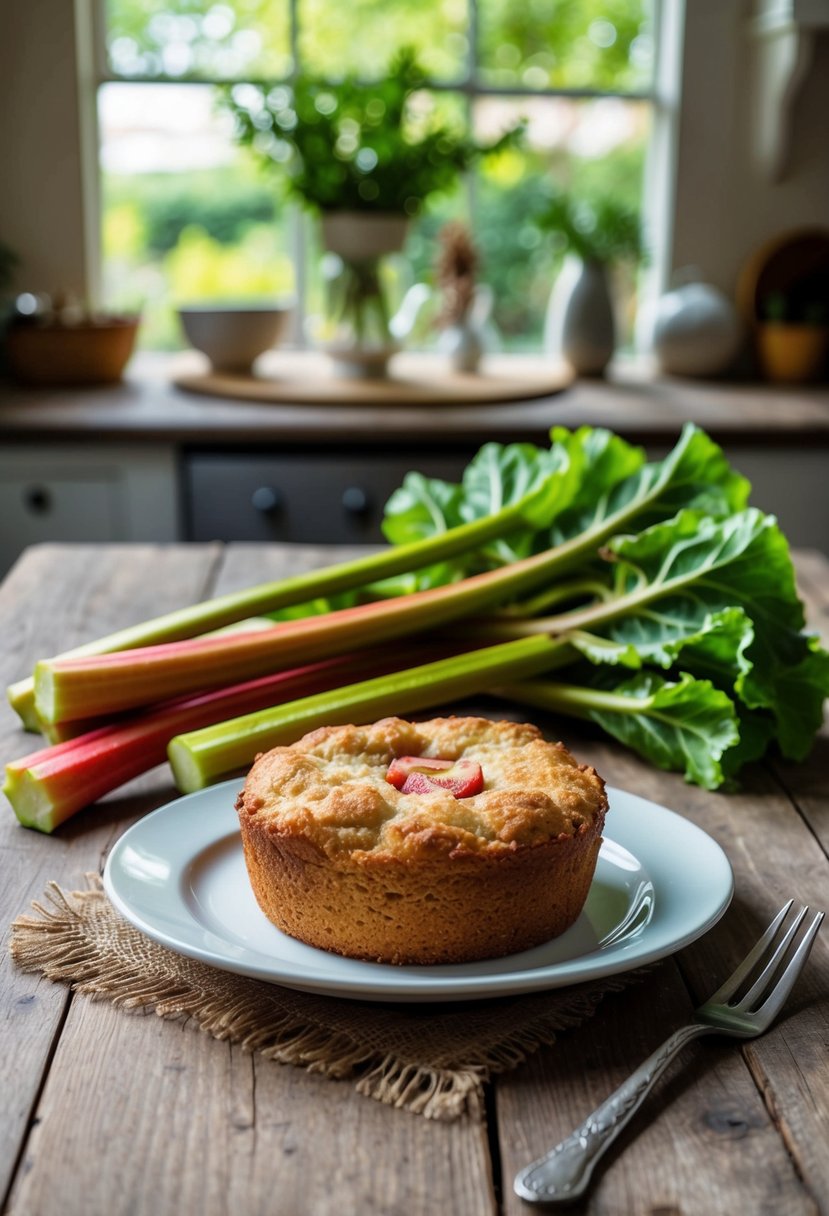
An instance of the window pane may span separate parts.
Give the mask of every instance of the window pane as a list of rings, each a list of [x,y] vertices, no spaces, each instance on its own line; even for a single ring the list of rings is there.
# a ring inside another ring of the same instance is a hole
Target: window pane
[[[141,344],[149,347],[175,349],[183,344],[174,310],[181,303],[211,300],[234,302],[280,298],[294,293],[294,273],[288,238],[289,224],[274,181],[261,173],[246,153],[232,144],[229,119],[217,115],[213,91],[209,86],[109,84],[99,91],[99,108],[102,148],[102,243],[105,302],[114,307],[142,308]]]
[[[291,65],[288,0],[223,0],[211,5],[199,0],[106,0],[107,46],[110,68],[115,76],[140,79],[154,77],[223,79],[283,77],[291,71]]]
[[[546,307],[561,260],[551,234],[543,230],[537,218],[552,185],[574,194],[612,194],[613,198],[637,209],[640,205],[645,150],[650,124],[650,105],[613,99],[578,101],[561,98],[480,98],[475,105],[475,128],[479,137],[492,137],[522,114],[528,121],[527,146],[521,151],[510,150],[481,165],[475,182],[473,236],[481,253],[481,277],[494,288],[496,324],[508,349],[539,349],[542,341]],[[630,341],[635,303],[635,271],[621,267],[615,272],[621,342]]]
[[[384,269],[389,303],[393,313],[400,308],[411,289],[427,285],[430,298],[414,311],[407,309],[412,326],[406,329],[405,345],[413,349],[433,346],[438,333],[432,326],[437,311],[433,283],[439,231],[444,224],[453,219],[469,220],[468,191],[465,183],[459,176],[448,191],[431,194],[423,211],[410,220],[407,238],[402,256],[388,258]],[[317,220],[309,216],[307,227],[310,237],[305,279],[306,291],[306,319],[304,337],[312,345],[325,341],[324,322],[324,304],[326,256],[320,244]],[[462,129],[468,125],[468,104],[466,98],[457,93],[422,90],[412,97],[413,121],[427,125],[432,121]],[[418,296],[417,290],[409,298],[410,305]]]
[[[652,75],[652,36],[649,0],[521,0],[478,0],[479,76],[487,84],[506,87],[635,90],[648,88]]]
[[[340,76],[351,73],[374,77],[384,70],[398,49],[412,46],[426,71],[435,79],[453,81],[466,75],[468,50],[466,0],[356,0],[298,0],[300,67],[314,75]]]

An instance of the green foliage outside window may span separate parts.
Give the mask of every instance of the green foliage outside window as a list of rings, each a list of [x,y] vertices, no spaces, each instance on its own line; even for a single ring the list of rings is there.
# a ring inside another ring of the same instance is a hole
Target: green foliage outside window
[[[246,85],[224,89],[221,99],[234,116],[236,139],[262,159],[302,202],[323,211],[344,210],[418,214],[431,194],[452,189],[457,177],[481,157],[508,147],[520,135],[521,123],[494,140],[483,145],[472,138],[459,122],[448,120],[422,95],[426,76],[410,47],[394,57],[377,80],[365,83],[352,76],[333,82],[303,74],[289,88]]]
[[[522,149],[510,149],[475,166],[460,186],[446,181],[414,219],[406,251],[414,282],[432,276],[439,228],[447,218],[469,219],[482,262],[480,277],[494,288],[497,322],[507,348],[538,348],[546,303],[562,252],[537,218],[553,186],[577,196],[607,194],[638,210],[650,107],[648,101],[611,102],[632,117],[627,130],[592,145],[579,134],[604,120],[597,101],[544,97],[545,89],[648,90],[651,70],[647,2],[633,0],[477,0],[477,74],[471,80],[507,91],[482,105],[451,89],[425,90],[418,95],[429,122],[488,142],[497,134],[492,122],[479,126],[479,111],[503,113],[502,130],[522,115],[527,99],[507,93],[513,88],[539,92],[530,101],[542,116]],[[354,72],[377,78],[393,47],[411,43],[431,80],[448,86],[462,81],[468,69],[470,28],[465,0],[296,0],[297,37],[291,42],[289,0],[105,0],[111,71],[120,79],[288,81],[292,68],[341,79]],[[103,172],[104,267],[109,304],[145,303],[142,344],[174,348],[182,343],[172,308],[188,299],[243,299],[283,297],[295,290],[292,248],[297,225],[275,173],[258,171],[249,149],[228,150],[223,162],[207,168]],[[318,290],[315,250],[311,244],[305,264],[310,307]],[[547,139],[541,106],[556,114],[556,135]],[[130,88],[115,82],[107,91]]]

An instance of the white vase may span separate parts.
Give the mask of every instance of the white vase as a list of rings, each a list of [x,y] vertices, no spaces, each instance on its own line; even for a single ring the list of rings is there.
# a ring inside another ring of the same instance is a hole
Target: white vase
[[[443,329],[438,340],[437,348],[440,353],[447,356],[453,370],[462,373],[473,373],[478,372],[483,355],[495,345],[491,318],[494,302],[494,296],[490,285],[479,284],[475,289],[471,304],[461,319]]]
[[[584,262],[568,258],[553,289],[545,329],[545,348],[558,356],[563,357],[577,375],[589,377],[603,375],[615,349],[616,329],[606,267],[603,263],[594,261]]]
[[[740,347],[742,331],[735,307],[720,290],[703,282],[690,282],[678,287],[661,297],[656,308],[653,330],[653,346],[661,371],[670,375],[697,377],[713,376],[727,371],[734,361]]]
[[[386,375],[389,359],[399,348],[389,328],[392,312],[389,297],[385,259],[403,249],[408,229],[408,218],[399,214],[343,211],[328,213],[322,216],[322,239],[327,252],[324,264],[324,276],[326,288],[326,313],[322,343],[341,375],[360,378],[378,378]]]

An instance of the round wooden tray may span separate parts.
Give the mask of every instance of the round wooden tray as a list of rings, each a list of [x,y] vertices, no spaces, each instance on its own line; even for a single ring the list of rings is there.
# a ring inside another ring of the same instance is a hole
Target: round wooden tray
[[[467,405],[524,401],[560,393],[572,383],[572,372],[565,366],[539,356],[489,356],[477,374],[452,372],[445,358],[424,354],[398,354],[391,360],[388,377],[380,379],[347,378],[337,374],[330,360],[320,353],[273,351],[257,361],[255,374],[243,375],[206,371],[177,374],[173,381],[177,387],[198,394],[266,404],[388,405]]]

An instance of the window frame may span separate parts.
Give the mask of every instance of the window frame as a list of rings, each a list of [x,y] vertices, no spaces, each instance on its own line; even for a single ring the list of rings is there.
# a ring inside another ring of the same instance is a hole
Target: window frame
[[[642,197],[642,221],[648,237],[649,262],[640,274],[635,341],[637,353],[649,349],[651,333],[649,320],[655,302],[668,286],[673,238],[681,96],[682,45],[685,20],[685,0],[651,0],[654,67],[650,86],[646,89],[627,90],[586,87],[495,85],[475,79],[478,65],[478,0],[466,0],[469,17],[469,47],[464,78],[450,82],[427,80],[423,88],[436,93],[449,92],[465,96],[469,114],[477,97],[588,100],[609,98],[648,104],[651,109],[651,130],[646,153]],[[117,75],[109,69],[106,39],[106,0],[75,0],[76,34],[81,117],[81,160],[86,262],[92,298],[100,299],[102,285],[100,136],[98,122],[98,92],[105,84],[226,85],[227,79],[206,76],[192,77],[149,76],[136,78]],[[296,279],[292,342],[298,347],[307,346],[302,325],[305,317],[307,253],[310,238],[309,215],[298,206],[291,207],[291,250]],[[293,71],[275,81],[245,77],[253,84],[289,83],[297,75],[299,60],[299,0],[288,0],[289,40]],[[468,181],[470,212],[474,216],[474,184]]]

